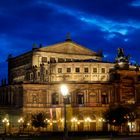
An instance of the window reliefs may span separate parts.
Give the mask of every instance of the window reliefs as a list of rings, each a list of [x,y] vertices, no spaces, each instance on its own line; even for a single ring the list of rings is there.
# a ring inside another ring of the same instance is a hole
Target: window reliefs
[[[76,67],[75,70],[76,73],[79,73],[80,72],[80,68],[78,67]]]
[[[51,63],[56,63],[56,59],[53,57],[51,57],[50,60]]]
[[[32,94],[32,103],[35,104],[39,102],[39,98],[38,98],[37,94]]]
[[[58,73],[62,73],[62,68],[58,68]]]
[[[89,96],[89,102],[92,103],[96,103],[96,93],[92,92],[94,93],[90,93]]]
[[[106,72],[105,68],[101,68],[101,73],[105,73]]]
[[[67,68],[67,73],[71,73],[71,68]]]
[[[93,69],[93,73],[97,73],[97,68],[95,66]]]
[[[89,72],[89,68],[87,67],[84,68],[84,73],[88,73]]]
[[[64,62],[65,62],[65,59],[63,58],[58,58],[58,62],[61,62],[59,63]]]
[[[59,103],[59,98],[58,93],[52,93],[52,99],[51,97],[52,101],[52,105],[58,105]]]
[[[42,63],[47,63],[47,57],[42,57]]]
[[[108,104],[108,96],[106,92],[102,92],[101,95],[101,103],[104,104]]]
[[[84,94],[82,93],[77,93],[76,96],[76,100],[77,104],[82,105],[84,104]]]

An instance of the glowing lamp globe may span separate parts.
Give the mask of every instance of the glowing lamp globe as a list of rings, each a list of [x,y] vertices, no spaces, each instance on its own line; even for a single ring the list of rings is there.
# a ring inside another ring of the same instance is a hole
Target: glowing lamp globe
[[[61,85],[60,90],[61,88],[61,93],[65,98],[68,94],[68,89],[66,85]]]

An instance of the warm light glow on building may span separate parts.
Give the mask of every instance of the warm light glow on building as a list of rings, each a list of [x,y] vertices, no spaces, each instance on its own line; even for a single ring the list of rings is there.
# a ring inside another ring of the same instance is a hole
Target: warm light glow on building
[[[71,119],[71,122],[77,122],[78,121],[77,118],[75,118],[75,117]]]
[[[85,122],[90,122],[93,121],[89,118],[91,117],[86,117],[88,118],[85,118]]]
[[[61,84],[60,90],[61,88],[61,93],[65,98],[68,94],[68,88],[64,83],[62,86]]]
[[[98,121],[101,122],[105,122],[105,119],[101,118],[99,118]]]
[[[19,119],[18,118],[18,123],[23,123],[24,121],[22,117]]]
[[[140,100],[139,94],[140,84],[140,67],[136,66],[130,65],[128,58],[124,53],[122,48],[119,48],[114,62],[108,62],[104,61],[102,52],[96,52],[82,46],[74,42],[71,40],[52,45],[34,49],[24,54],[14,57],[8,58],[8,80],[9,85],[4,85],[5,81],[0,88],[0,104],[3,109],[4,114],[9,113],[2,121],[4,126],[9,125],[9,120],[6,118],[10,118],[10,128],[13,126],[19,126],[26,122],[27,128],[32,128],[32,124],[31,119],[33,114],[37,112],[43,112],[46,117],[44,120],[48,126],[43,130],[50,131],[61,131],[65,130],[72,131],[108,131],[112,128],[105,121],[104,114],[109,108],[121,103],[125,103],[130,105],[135,105],[138,112]],[[130,130],[140,132],[140,120],[138,119],[134,124],[126,123],[125,126],[131,126]],[[19,120],[14,120],[18,113],[19,114]],[[129,120],[128,116],[123,116]],[[116,120],[113,121],[115,125]],[[21,116],[25,118],[20,117]]]

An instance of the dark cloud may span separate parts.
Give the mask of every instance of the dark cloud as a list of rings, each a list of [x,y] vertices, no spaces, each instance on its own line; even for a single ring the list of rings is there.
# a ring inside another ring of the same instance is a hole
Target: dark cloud
[[[140,49],[139,50],[140,30],[140,0],[80,0],[28,0],[19,1],[19,0],[5,0],[0,2],[0,41],[1,45],[0,50],[1,51],[0,66],[2,66],[0,70],[4,73],[5,69],[7,69],[5,61],[10,53],[14,55],[14,56],[30,50],[32,49],[32,44],[35,43],[40,44],[41,42],[44,46],[59,42],[64,41],[67,32],[71,32],[72,39],[76,42],[93,50],[94,51],[102,50],[104,54],[106,60],[113,61],[116,55],[117,49],[119,47],[123,47],[126,53],[127,54],[131,54],[133,60],[140,61],[139,55]]]
[[[68,1],[60,0],[54,0],[53,2],[56,1],[54,2],[60,5],[64,5],[63,6],[79,10],[79,11],[83,11],[89,14],[95,14],[115,20],[127,20],[129,18],[135,19],[139,19],[139,15],[140,9],[139,7],[135,7],[130,4],[135,0],[123,0],[125,1],[119,0],[86,0],[88,1],[82,0],[72,0]],[[51,2],[53,1],[49,0],[49,2]],[[43,3],[43,0],[42,1]]]

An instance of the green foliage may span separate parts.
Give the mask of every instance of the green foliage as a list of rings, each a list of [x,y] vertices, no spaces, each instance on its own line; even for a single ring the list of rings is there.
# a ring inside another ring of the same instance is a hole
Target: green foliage
[[[38,114],[33,114],[31,119],[32,125],[33,126],[37,128],[41,127],[45,127],[47,125],[45,121],[46,117],[47,116],[43,113],[36,113]]]
[[[111,125],[118,126],[119,126],[123,124],[123,123],[130,122],[134,121],[136,117],[136,113],[130,108],[119,105],[119,106],[111,108],[108,110],[107,111],[104,116],[104,118],[107,120],[105,121]]]

